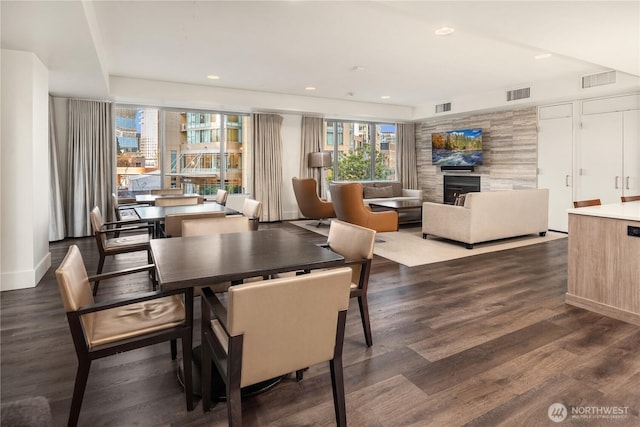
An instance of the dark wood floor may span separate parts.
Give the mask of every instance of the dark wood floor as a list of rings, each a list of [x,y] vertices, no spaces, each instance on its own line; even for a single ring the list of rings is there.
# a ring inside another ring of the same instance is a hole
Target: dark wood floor
[[[350,306],[344,352],[348,421],[350,426],[543,426],[547,425],[640,426],[640,328],[565,305],[567,241],[561,240],[430,265],[408,268],[379,257],[374,258],[369,295],[374,346],[366,348],[355,301]],[[45,396],[50,402],[55,425],[66,425],[77,361],[53,272],[72,243],[79,245],[90,273],[97,267],[97,253],[93,239],[76,239],[51,244],[52,268],[36,288],[1,293],[1,398],[3,402],[31,396]],[[170,360],[168,344],[138,350],[97,361],[92,366],[79,423],[86,426],[226,426],[225,406],[221,403],[205,415],[199,402],[195,410],[187,413],[182,392],[176,380],[176,363]],[[327,366],[312,366],[301,383],[288,378],[272,390],[243,401],[244,421],[249,426],[329,426],[334,424],[331,389]],[[627,407],[627,416],[621,419],[568,419],[560,424],[552,423],[546,414],[550,405],[557,402],[573,407]],[[102,300],[149,288],[143,273],[118,283],[102,282],[98,300]],[[145,262],[143,254],[136,256],[124,255],[106,262],[109,270]],[[319,243],[324,237],[285,223],[274,225],[305,236]],[[193,338],[199,342],[199,329]]]

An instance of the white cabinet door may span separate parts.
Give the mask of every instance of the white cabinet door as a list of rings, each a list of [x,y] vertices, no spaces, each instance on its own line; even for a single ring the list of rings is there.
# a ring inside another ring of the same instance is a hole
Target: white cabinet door
[[[557,118],[538,120],[538,188],[549,188],[549,230],[568,232],[568,218],[567,209],[572,208],[572,157],[573,135],[573,120],[571,116]]]
[[[640,110],[624,111],[624,143],[623,147],[624,163],[623,167],[624,177],[623,190],[622,195],[629,196],[640,195]]]
[[[581,128],[577,162],[577,200],[600,199],[603,204],[620,202],[623,184],[623,114],[619,112],[612,112],[588,115],[583,115],[581,119]]]

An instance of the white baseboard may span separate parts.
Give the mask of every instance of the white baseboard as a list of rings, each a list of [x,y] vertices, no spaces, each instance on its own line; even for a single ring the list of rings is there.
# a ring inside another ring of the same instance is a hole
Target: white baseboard
[[[6,291],[30,288],[35,287],[51,266],[51,255],[49,251],[46,254],[35,267],[35,269],[9,272],[3,272],[0,276],[0,291]]]

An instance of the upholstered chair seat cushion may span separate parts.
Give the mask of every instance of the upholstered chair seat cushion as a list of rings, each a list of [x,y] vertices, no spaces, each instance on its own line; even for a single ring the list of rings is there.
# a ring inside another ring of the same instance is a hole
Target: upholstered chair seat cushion
[[[185,316],[184,304],[180,295],[174,295],[153,300],[83,315],[83,324],[86,317],[93,316],[93,326],[91,335],[87,337],[89,345],[93,347],[173,327],[183,323]]]
[[[148,244],[150,240],[149,234],[133,234],[131,235],[122,235],[117,238],[106,239],[105,244],[105,249],[125,249],[129,247],[132,249],[141,245]]]

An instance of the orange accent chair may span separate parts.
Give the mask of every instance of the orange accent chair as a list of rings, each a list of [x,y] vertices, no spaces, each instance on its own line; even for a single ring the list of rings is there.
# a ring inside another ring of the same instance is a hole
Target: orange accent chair
[[[380,232],[398,231],[398,213],[394,211],[372,212],[370,208],[364,204],[363,196],[364,192],[362,184],[355,182],[350,183],[330,184],[330,192],[337,218],[342,221],[354,224]]]
[[[322,220],[336,217],[333,203],[319,198],[317,192],[317,183],[315,179],[311,178],[301,178],[293,177],[292,182],[295,196],[300,210],[303,216],[310,219],[318,220],[317,228],[323,223]]]

